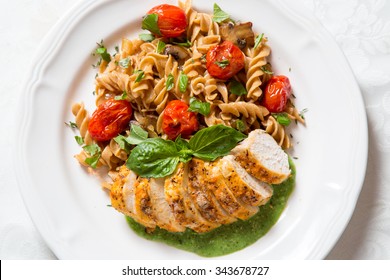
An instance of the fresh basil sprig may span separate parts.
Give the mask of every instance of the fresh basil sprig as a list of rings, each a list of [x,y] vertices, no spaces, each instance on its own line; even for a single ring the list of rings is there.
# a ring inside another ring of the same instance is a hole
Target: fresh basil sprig
[[[169,91],[172,89],[173,89],[174,85],[174,77],[172,73],[170,73],[167,77],[165,85],[166,86],[166,90]]]
[[[170,140],[165,140],[161,138],[149,138],[139,143],[132,151],[126,163],[127,167],[132,170],[140,176],[145,177],[161,178],[172,174],[175,170],[179,162],[188,162],[193,156],[208,161],[213,161],[219,157],[227,155],[236,144],[246,138],[247,136],[230,127],[222,125],[216,125],[198,131],[188,142],[180,137],[174,142]]]

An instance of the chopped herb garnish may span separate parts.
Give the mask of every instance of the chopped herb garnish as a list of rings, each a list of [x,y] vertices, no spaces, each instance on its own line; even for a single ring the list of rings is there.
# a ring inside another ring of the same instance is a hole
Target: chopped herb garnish
[[[127,97],[128,96],[127,91],[123,91],[123,93],[119,96],[115,96],[115,98],[113,99],[118,100],[125,100]]]
[[[238,81],[234,79],[232,79],[228,86],[231,93],[236,95],[239,96],[244,95],[248,93],[245,87]]]
[[[149,33],[150,34],[139,34],[139,39],[145,42],[150,42],[154,40],[155,38],[155,36],[154,35]]]
[[[159,40],[156,47],[156,53],[160,54],[164,52],[163,51],[165,50],[166,45],[163,41]]]
[[[185,73],[181,72],[179,76],[179,88],[180,92],[184,93],[184,91],[185,93],[188,85],[188,77]]]
[[[284,113],[275,113],[271,115],[276,119],[276,120],[278,123],[284,126],[288,126],[291,122],[290,118],[288,117],[287,113],[283,112]]]
[[[225,12],[215,3],[214,2],[213,11],[213,21],[218,23],[222,23],[222,22],[227,20],[230,19],[230,15]]]
[[[226,59],[221,61],[216,61],[215,64],[216,64],[220,67],[224,69],[226,67],[230,64],[229,60]]]
[[[135,82],[139,82],[143,79],[145,75],[143,70],[136,70],[135,69],[134,74],[137,74],[137,76],[135,80]]]
[[[72,128],[78,128],[77,124],[71,121],[68,122],[70,123],[67,123],[65,122],[66,125]]]
[[[188,48],[192,46],[192,43],[187,39],[186,38],[186,42],[175,41],[172,37],[170,40],[170,43],[176,45]]]
[[[147,30],[148,30],[154,34],[161,35],[160,28],[159,30],[158,23],[158,15],[156,14],[148,14],[143,18],[142,25],[142,29]]]
[[[82,137],[80,136],[75,136],[75,138],[76,142],[80,145],[83,145],[84,143],[84,141]]]
[[[308,109],[306,108],[302,110],[301,110],[299,114],[299,116],[303,119],[305,119],[304,114],[308,112]]]
[[[83,146],[84,151],[90,156],[91,157],[89,157],[85,159],[85,163],[86,163],[93,168],[96,168],[98,163],[101,156],[101,151],[100,147],[96,144],[91,144],[93,145],[89,145]]]
[[[246,125],[242,120],[238,119],[240,120],[236,120],[235,123],[236,129],[241,132],[245,132],[247,128],[246,129]]]
[[[102,43],[97,43],[98,47],[95,51],[96,54],[100,55],[103,60],[107,62],[110,62],[111,60],[111,56],[107,51],[106,47],[103,45],[103,41],[100,42]]]
[[[258,46],[261,42],[263,38],[264,34],[264,33],[261,34],[256,36],[254,48],[257,48]]]
[[[196,112],[206,116],[210,114],[210,103],[206,102],[203,102],[199,100],[194,97],[191,97],[190,101],[190,105],[188,111],[192,112]]]
[[[171,72],[167,77],[166,82],[165,84],[166,88],[167,91],[171,90],[174,86],[174,77]]]
[[[262,66],[261,69],[265,74],[273,75],[274,73],[272,71],[268,70],[266,66]]]
[[[201,60],[202,62],[206,62],[206,60],[207,62],[206,57],[208,55],[204,54],[201,56]]]
[[[131,62],[130,57],[125,57],[127,58],[124,58],[120,60],[119,59],[118,65],[123,68],[127,69],[131,64]]]

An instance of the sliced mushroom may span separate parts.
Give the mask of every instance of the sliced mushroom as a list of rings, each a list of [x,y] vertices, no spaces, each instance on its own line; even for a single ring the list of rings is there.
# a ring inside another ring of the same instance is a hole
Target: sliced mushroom
[[[165,48],[164,54],[168,55],[172,55],[179,63],[180,64],[184,63],[184,61],[190,57],[189,53],[188,52],[185,48],[179,46],[173,45],[167,45]]]
[[[223,24],[220,27],[221,36],[223,40],[227,40],[232,42],[236,45],[241,49],[245,48],[246,46],[251,47],[255,46],[254,45],[254,33],[252,30],[252,24],[251,22],[241,23],[235,24],[231,22]]]

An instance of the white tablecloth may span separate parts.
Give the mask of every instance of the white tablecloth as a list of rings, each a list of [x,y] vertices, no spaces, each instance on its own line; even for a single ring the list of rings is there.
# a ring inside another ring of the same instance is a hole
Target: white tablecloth
[[[390,259],[390,1],[382,0],[298,0],[297,2],[312,11],[333,36],[345,54],[353,70],[364,97],[369,123],[369,155],[366,179],[353,216],[344,233],[327,258],[332,259]],[[22,81],[30,65],[31,58],[38,47],[41,40],[53,25],[72,5],[81,0],[21,0],[15,1],[1,0],[0,19],[0,59],[1,63],[0,104],[0,126],[1,130],[0,145],[0,222],[0,259],[54,259],[55,255],[49,249],[34,226],[23,203],[16,181],[17,171],[13,164],[14,146],[16,134],[16,125],[15,121]]]

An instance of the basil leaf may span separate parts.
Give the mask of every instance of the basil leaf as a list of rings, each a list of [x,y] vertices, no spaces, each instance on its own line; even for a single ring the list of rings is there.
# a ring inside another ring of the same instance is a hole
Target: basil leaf
[[[160,28],[159,30],[158,23],[158,15],[156,14],[148,14],[143,18],[142,25],[142,29],[147,30],[148,30],[154,34],[161,35]]]
[[[101,151],[100,147],[96,144],[93,144],[89,145],[83,146],[84,151],[86,152],[91,156],[93,156],[100,153]]]
[[[165,84],[166,88],[167,91],[171,90],[174,86],[174,77],[171,72],[167,77],[166,82]]]
[[[120,60],[119,60],[118,64],[123,68],[127,69],[131,64],[130,57],[126,57],[128,58],[124,58]]]
[[[154,40],[155,38],[156,37],[152,34],[139,34],[139,39],[145,42],[150,42]]]
[[[128,152],[130,151],[130,146],[133,145],[137,145],[144,141],[144,140],[148,139],[148,132],[142,129],[140,126],[132,124],[131,127],[129,136],[126,137],[122,135],[119,135],[113,139],[119,144],[120,148]]]
[[[230,15],[225,12],[215,3],[214,2],[213,11],[213,19],[211,19],[215,22],[220,23],[230,18]]]
[[[246,129],[246,124],[241,120],[236,120],[235,125],[236,129],[241,132],[245,132],[247,128]]]
[[[241,83],[234,79],[229,83],[229,88],[231,93],[237,95],[237,96],[246,95],[248,93],[246,89]]]
[[[184,91],[185,93],[188,85],[188,77],[185,73],[181,72],[179,76],[179,88],[180,92],[184,93]]]
[[[216,61],[215,64],[216,64],[223,69],[227,67],[230,63],[229,60],[226,59],[221,61]]]
[[[166,44],[162,41],[160,40],[159,40],[156,47],[156,52],[159,54],[161,54],[165,49]]]
[[[75,136],[75,138],[76,142],[80,145],[83,145],[84,143],[84,141],[82,137],[80,136]]]
[[[85,163],[86,163],[90,166],[95,169],[96,168],[100,158],[100,154],[93,156],[85,159]]]
[[[290,118],[288,117],[287,113],[275,113],[271,115],[276,119],[276,120],[278,123],[284,126],[288,126],[291,122]]]
[[[230,150],[236,146],[236,144],[246,138],[247,136],[230,127],[222,125],[216,125],[200,130],[190,139],[189,144],[194,156],[207,161],[212,161],[219,157],[227,155],[230,151]]]
[[[123,91],[122,95],[118,96],[115,96],[114,99],[117,100],[125,100],[127,97],[127,92],[125,91]]]
[[[196,97],[191,97],[190,100],[190,105],[188,111],[192,112],[196,112],[206,116],[210,114],[210,103],[206,102],[202,102],[195,98]]]
[[[109,53],[108,53],[106,48],[101,44],[103,43],[97,45],[100,46],[96,49],[95,53],[101,56],[101,57],[104,61],[109,62],[111,61],[111,57]]]
[[[136,83],[141,81],[144,77],[145,75],[143,70],[136,70],[135,69],[134,74],[137,74],[137,76],[135,80]]]
[[[132,150],[131,154],[126,162],[126,166],[140,176],[145,177],[161,178],[172,174],[175,170],[179,161],[179,153],[174,142],[169,140],[165,140],[161,138],[151,138],[142,142]]]
[[[141,128],[140,126],[132,124],[131,127],[129,136],[126,139],[126,140],[129,144],[136,145],[147,139],[148,139],[148,132]]]
[[[130,144],[126,141],[126,137],[122,135],[119,135],[113,139],[118,143],[118,144],[122,150],[126,151],[126,153],[130,153]]]
[[[263,38],[264,34],[263,32],[261,35],[258,35],[256,36],[254,48],[257,48],[258,46],[261,42]]]
[[[96,144],[93,144],[89,145],[83,146],[84,151],[91,156],[85,159],[85,163],[86,163],[93,168],[96,168],[98,163],[101,156],[101,151],[100,147]]]

